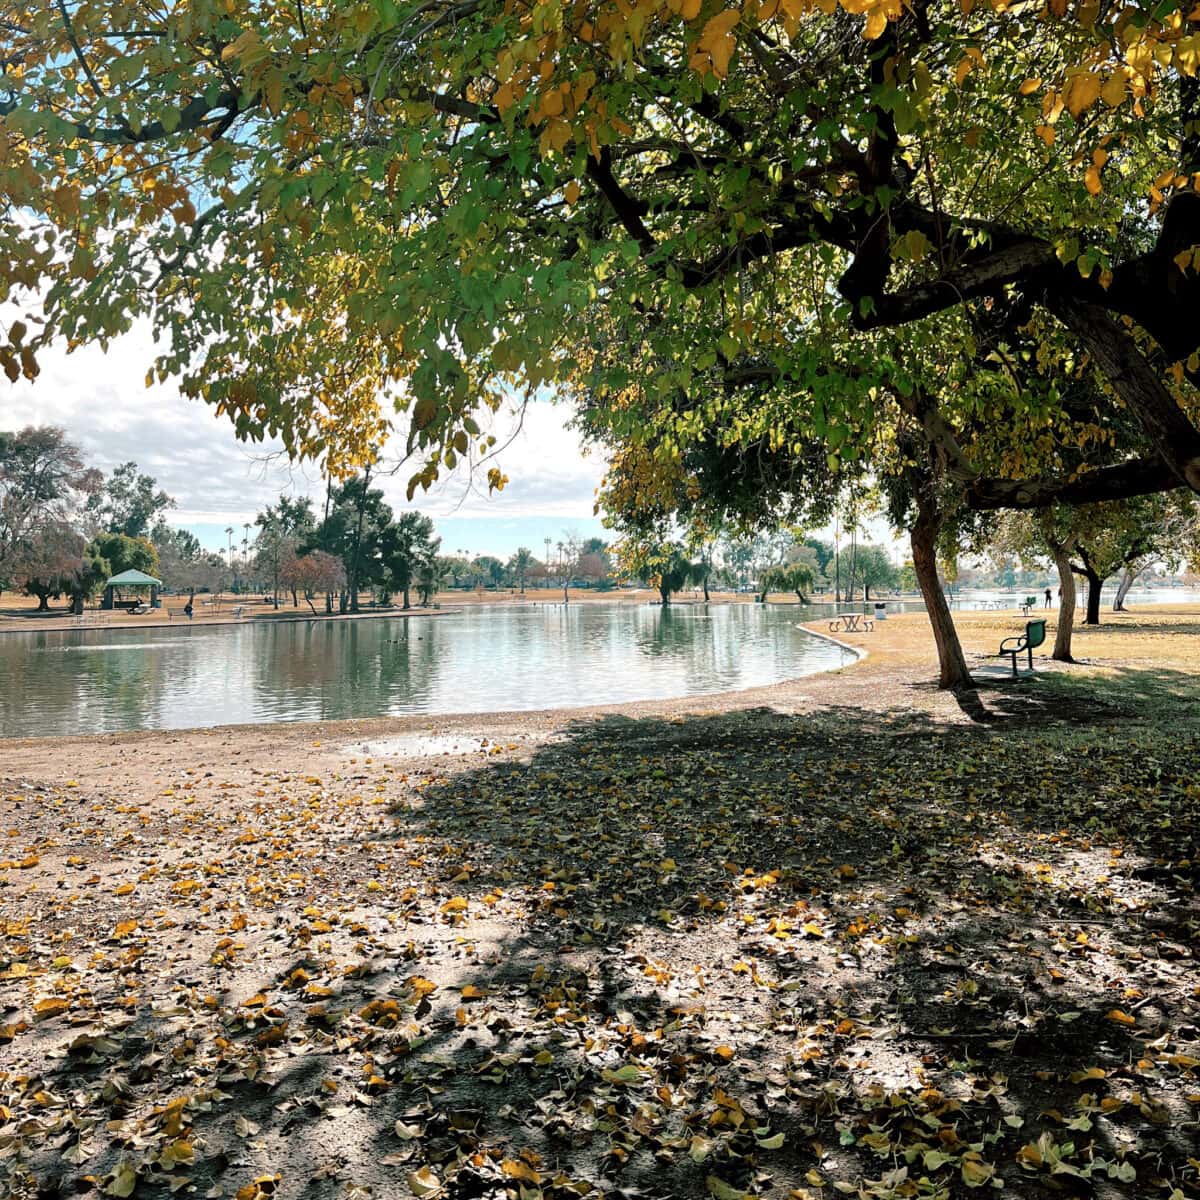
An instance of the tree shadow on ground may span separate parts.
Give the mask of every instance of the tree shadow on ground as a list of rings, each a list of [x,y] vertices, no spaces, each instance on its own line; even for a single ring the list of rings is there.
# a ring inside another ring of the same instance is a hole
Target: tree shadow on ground
[[[111,1189],[141,1138],[138,1195],[221,1188],[250,1200],[274,1194],[325,1197],[413,1192],[454,1198],[510,1196],[826,1196],[837,1182],[864,1196],[966,1196],[1003,1178],[1010,1194],[1139,1196],[1194,1186],[1200,999],[1196,962],[1200,720],[1196,680],[1182,672],[1117,671],[1098,683],[1057,674],[987,694],[988,724],[946,723],[923,711],[868,712],[842,707],[796,716],[760,709],[709,717],[581,721],[528,758],[419,774],[391,792],[394,838],[408,868],[332,926],[307,908],[208,1005],[198,976],[120,1029],[115,1047],[46,1045],[46,1067],[0,1097],[26,1122],[37,1120],[37,1093],[80,1096],[72,1121],[33,1138],[22,1162],[44,1193],[86,1190],[87,1173]],[[206,1005],[215,1013],[220,1038],[196,1032]],[[383,852],[380,838],[363,852],[362,870]],[[137,1107],[154,1079],[162,1102]],[[168,1149],[186,1141],[192,1161]]]

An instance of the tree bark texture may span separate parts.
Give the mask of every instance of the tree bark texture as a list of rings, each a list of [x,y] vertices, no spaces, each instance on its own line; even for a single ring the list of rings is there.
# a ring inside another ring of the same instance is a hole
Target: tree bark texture
[[[939,687],[943,689],[974,688],[948,604],[938,577],[936,557],[936,543],[940,525],[939,516],[923,511],[914,524],[910,534],[914,568],[930,621],[939,658]]]

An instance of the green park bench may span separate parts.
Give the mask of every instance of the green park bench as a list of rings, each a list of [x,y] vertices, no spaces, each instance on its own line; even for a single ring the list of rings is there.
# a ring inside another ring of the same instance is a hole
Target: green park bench
[[[1032,650],[1046,642],[1046,619],[1027,621],[1024,634],[1004,639],[996,657],[1011,656],[1013,676],[1018,677],[1016,658],[1024,650],[1028,655],[1029,669],[1033,670]]]

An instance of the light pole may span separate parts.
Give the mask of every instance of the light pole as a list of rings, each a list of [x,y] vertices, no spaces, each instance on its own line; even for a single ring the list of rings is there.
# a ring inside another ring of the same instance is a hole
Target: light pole
[[[233,527],[227,527],[225,531],[228,538],[228,548],[229,568],[232,576],[233,572]]]
[[[835,605],[841,601],[840,582],[840,515],[835,514],[835,538],[834,547],[835,569]]]

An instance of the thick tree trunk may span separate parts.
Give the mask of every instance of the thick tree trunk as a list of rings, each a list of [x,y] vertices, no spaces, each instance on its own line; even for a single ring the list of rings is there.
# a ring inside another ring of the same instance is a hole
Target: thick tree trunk
[[[47,594],[38,594],[38,601],[39,601],[37,609],[38,612],[48,611],[49,607]]]
[[[1076,592],[1074,576],[1069,559],[1069,548],[1065,546],[1052,547],[1059,577],[1060,595],[1056,635],[1052,656],[1054,660],[1070,663],[1075,661],[1072,654],[1072,638],[1075,614]]]
[[[1125,612],[1124,602],[1127,596],[1140,572],[1135,572],[1132,567],[1125,566],[1113,603],[1113,612]]]
[[[72,599],[72,614],[78,616],[83,614],[84,610],[84,598],[82,594],[76,594]]]
[[[925,509],[918,518],[910,533],[914,568],[931,624],[939,660],[939,687],[943,689],[971,688],[975,686],[968,670],[954,623],[938,577],[936,558],[936,543],[941,517]]]
[[[1106,310],[1059,293],[1047,293],[1046,305],[1083,345],[1114,390],[1140,424],[1162,459],[1171,467],[1180,483],[1200,494],[1200,434],[1126,329]],[[1167,353],[1181,358],[1178,347],[1173,351],[1163,330],[1150,330]],[[1174,211],[1192,213],[1200,204],[1200,198],[1184,195],[1184,205]],[[1189,318],[1190,340],[1194,346],[1194,322]],[[1177,304],[1166,306],[1170,312],[1181,306]],[[1190,245],[1193,231],[1189,227],[1187,237]]]
[[[406,610],[410,608],[410,590],[408,586],[403,587],[403,608]]]
[[[708,583],[708,579],[706,575],[702,581],[704,602],[709,604],[710,599]]]
[[[1085,624],[1096,625],[1100,624],[1100,603],[1103,580],[1093,573],[1088,576],[1088,591]]]
[[[796,593],[797,594],[798,602],[802,605],[808,605],[809,601],[804,592],[798,589]]]
[[[669,606],[670,600],[670,591],[666,588],[660,586],[659,588],[661,600],[661,607],[666,608]]]

